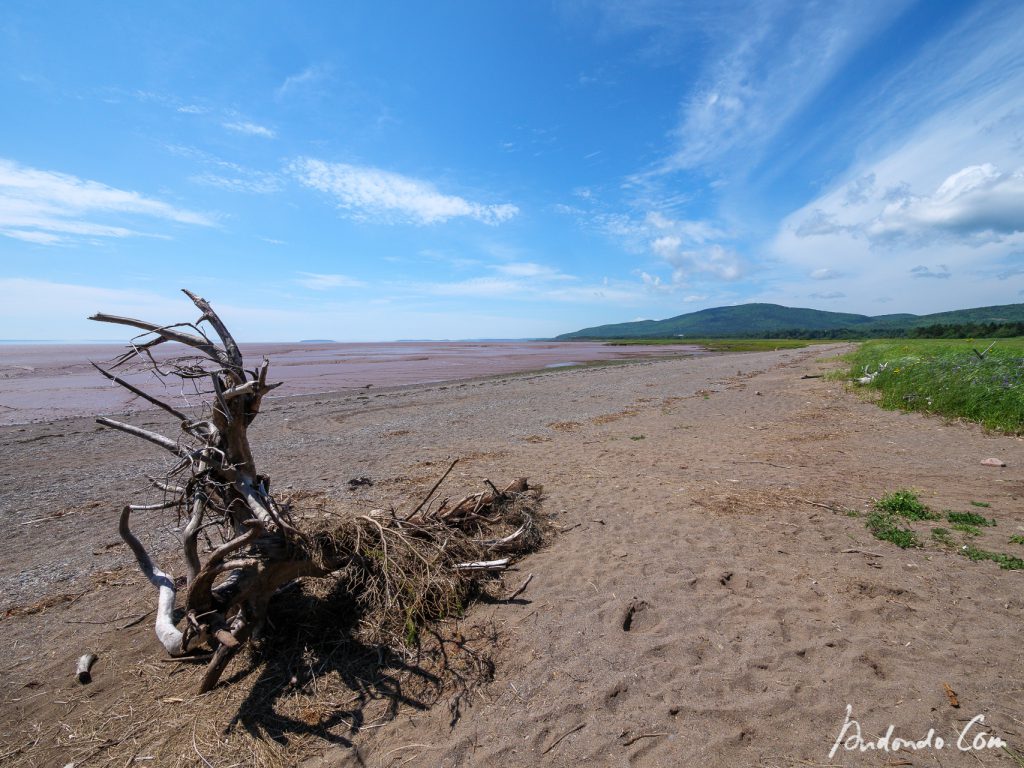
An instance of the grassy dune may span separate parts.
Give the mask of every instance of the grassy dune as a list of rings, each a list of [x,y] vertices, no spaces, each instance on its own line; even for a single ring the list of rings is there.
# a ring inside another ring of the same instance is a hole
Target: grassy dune
[[[846,358],[850,365],[849,375],[855,379],[870,374],[875,376],[868,386],[879,391],[881,407],[919,411],[979,422],[989,428],[1011,434],[1024,434],[1024,337],[992,340],[877,340],[864,343]]]

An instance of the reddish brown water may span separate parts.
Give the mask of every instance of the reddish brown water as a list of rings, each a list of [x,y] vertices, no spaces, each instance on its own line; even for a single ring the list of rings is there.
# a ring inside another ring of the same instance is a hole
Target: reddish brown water
[[[703,353],[701,348],[691,345],[651,346],[611,346],[590,342],[399,342],[391,343],[349,344],[339,343],[253,344],[241,345],[249,363],[255,366],[264,355],[271,360],[270,379],[285,383],[271,394],[275,397],[358,389],[369,386],[378,388],[463,379],[591,362]],[[13,424],[75,416],[124,412],[149,407],[99,375],[89,363],[108,361],[123,349],[115,344],[8,344],[0,346],[0,424]],[[153,375],[143,375],[131,379],[153,393],[179,403],[198,400],[178,392],[165,392]]]

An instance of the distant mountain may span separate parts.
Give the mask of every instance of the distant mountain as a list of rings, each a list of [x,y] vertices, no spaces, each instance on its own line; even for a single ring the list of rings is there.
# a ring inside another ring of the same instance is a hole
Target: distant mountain
[[[707,309],[662,320],[647,320],[598,326],[560,335],[556,340],[595,339],[664,338],[677,337],[710,338],[764,336],[796,332],[855,331],[858,335],[869,334],[873,329],[886,330],[918,328],[935,324],[951,324],[1024,322],[1024,303],[959,310],[926,315],[900,314],[874,316],[789,307],[766,303],[750,303],[740,305]]]

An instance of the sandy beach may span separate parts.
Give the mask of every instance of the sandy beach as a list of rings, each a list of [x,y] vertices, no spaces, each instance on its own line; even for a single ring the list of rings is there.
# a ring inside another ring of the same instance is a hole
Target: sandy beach
[[[165,462],[158,450],[98,426],[87,416],[0,426],[0,510],[9,542],[0,567],[0,763],[13,766],[250,765],[356,766],[934,766],[1023,764],[1001,747],[961,751],[954,745],[962,729],[999,735],[1017,755],[1024,753],[1023,575],[932,546],[906,551],[872,538],[859,514],[886,491],[913,487],[933,509],[967,510],[977,500],[1000,522],[977,540],[1006,551],[1008,536],[1024,532],[1024,442],[970,425],[879,409],[834,379],[808,378],[832,370],[846,345],[827,345],[797,350],[640,361],[393,388],[305,394],[270,401],[250,432],[260,466],[280,492],[315,492],[349,506],[407,508],[460,456],[448,483],[452,493],[520,476],[542,485],[553,532],[545,547],[503,577],[509,593],[533,574],[518,600],[476,603],[445,632],[486,662],[486,673],[465,690],[445,686],[422,696],[413,662],[389,667],[382,653],[357,681],[324,667],[311,682],[269,693],[256,668],[238,658],[218,689],[198,700],[194,692],[202,667],[163,661],[148,615],[156,596],[116,534],[116,512],[126,500],[146,498],[145,474],[160,474]],[[886,733],[919,741],[933,728],[948,744],[889,752],[832,751],[850,705],[867,742]],[[138,518],[138,533],[160,554],[175,551],[174,519]],[[73,679],[74,660],[88,650],[99,655],[90,686]],[[182,724],[170,714],[199,703],[220,718]],[[167,429],[167,419],[147,411],[135,423]],[[1007,468],[981,467],[987,456],[1001,456]],[[363,475],[374,484],[351,489],[347,481]],[[162,567],[180,575],[180,563],[170,556]]]

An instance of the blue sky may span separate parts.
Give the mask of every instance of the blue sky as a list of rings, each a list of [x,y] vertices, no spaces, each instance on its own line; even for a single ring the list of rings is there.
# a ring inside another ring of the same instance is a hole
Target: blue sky
[[[927,312],[1024,300],[1024,5],[1018,2],[661,2],[657,0],[488,3],[42,3],[7,0],[0,11],[0,97],[5,105],[0,156],[0,338],[79,339],[123,337],[123,332],[83,321],[98,310],[173,322],[194,315],[176,289],[186,286],[210,299],[245,340],[542,337],[601,323],[667,317],[711,306],[757,301],[861,313]]]

